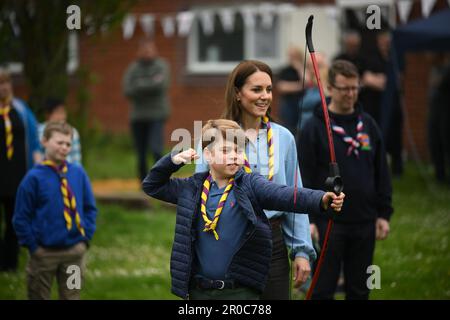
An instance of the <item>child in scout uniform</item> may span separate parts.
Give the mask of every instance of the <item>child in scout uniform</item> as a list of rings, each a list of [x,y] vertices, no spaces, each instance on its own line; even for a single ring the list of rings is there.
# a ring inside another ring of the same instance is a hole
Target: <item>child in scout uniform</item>
[[[274,183],[255,173],[246,173],[242,167],[244,163],[243,148],[246,139],[243,131],[237,123],[231,120],[209,120],[202,130],[203,157],[209,163],[209,171],[198,173],[186,179],[175,179],[170,176],[185,164],[199,157],[194,149],[190,149],[174,155],[168,154],[155,164],[143,182],[143,189],[149,196],[177,205],[177,215],[171,261],[172,293],[185,299],[258,299],[264,288],[267,280],[272,251],[272,240],[270,224],[262,209],[278,209],[296,212],[308,212],[325,215],[325,211],[329,206],[338,212],[342,206],[344,194],[337,196],[332,193],[302,188],[298,189]]]
[[[84,270],[84,259],[87,248],[96,228],[96,219],[97,211],[93,194],[88,176],[81,166],[69,163],[65,160],[71,149],[73,129],[66,123],[54,122],[47,125],[44,131],[42,142],[45,148],[45,160],[30,170],[21,182],[17,194],[16,207],[13,219],[13,223],[20,244],[28,248],[30,255],[27,267],[27,287],[29,299],[49,299],[53,280],[56,276],[58,284],[60,299],[79,299]]]

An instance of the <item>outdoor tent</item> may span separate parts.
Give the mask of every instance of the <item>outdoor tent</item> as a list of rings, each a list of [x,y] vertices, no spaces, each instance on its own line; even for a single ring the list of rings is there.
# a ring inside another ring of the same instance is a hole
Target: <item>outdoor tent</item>
[[[393,31],[392,46],[393,44],[394,54],[400,70],[404,70],[404,54],[409,51],[450,51],[450,9],[445,9],[434,14],[427,18],[414,21],[405,25],[399,27]]]
[[[398,105],[399,91],[397,80],[397,74],[405,69],[405,54],[408,52],[431,51],[450,51],[450,9],[445,9],[434,14],[426,18],[413,21],[397,28],[393,31],[392,38],[391,62],[388,72],[388,77],[383,106],[386,112],[382,112],[385,116],[381,119],[381,127],[384,135],[387,136],[391,124],[392,114]]]

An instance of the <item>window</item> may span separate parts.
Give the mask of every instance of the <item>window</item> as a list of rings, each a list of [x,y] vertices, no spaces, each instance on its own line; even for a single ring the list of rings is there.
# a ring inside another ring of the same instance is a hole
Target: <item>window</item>
[[[188,62],[187,71],[191,73],[216,74],[227,73],[231,71],[239,61],[246,59],[257,59],[262,60],[267,63],[273,68],[277,68],[282,64],[280,30],[280,23],[278,15],[274,15],[271,28],[264,27],[262,23],[262,17],[256,14],[254,26],[247,26],[242,16],[237,9],[235,10],[234,17],[234,26],[233,31],[227,32],[224,30],[220,19],[216,13],[214,16],[214,32],[210,35],[205,35],[202,24],[199,19],[195,19],[188,40],[187,60]]]
[[[234,28],[233,32],[229,33],[225,32],[222,27],[218,17],[216,16],[214,20],[214,33],[210,35],[204,35],[203,28],[197,20],[197,27],[194,32],[197,33],[197,40],[198,52],[197,57],[193,57],[200,63],[208,63],[233,62],[242,60],[244,56],[244,30],[242,18],[239,16],[235,18]]]

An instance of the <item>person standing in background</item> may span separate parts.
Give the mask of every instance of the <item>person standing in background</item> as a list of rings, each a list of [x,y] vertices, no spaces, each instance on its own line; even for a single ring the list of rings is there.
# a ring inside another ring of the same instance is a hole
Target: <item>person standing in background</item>
[[[432,70],[431,85],[429,93],[428,137],[428,144],[435,175],[437,181],[450,187],[450,96],[450,54],[440,54],[435,57],[435,65]]]
[[[12,218],[14,212],[17,188],[28,170],[32,167],[34,163],[40,162],[41,158],[39,151],[39,144],[37,132],[37,121],[31,109],[27,106],[25,102],[13,96],[14,95],[11,77],[8,71],[0,68],[0,186],[0,214],[1,222],[4,226],[0,239],[0,271],[16,271],[18,266],[19,247],[16,235],[12,225]]]
[[[319,89],[316,78],[315,78],[313,66],[311,60],[308,60],[306,64],[306,78],[310,80],[306,82],[306,87],[304,91],[303,96],[299,103],[299,107],[300,111],[297,126],[297,135],[296,137],[298,141],[301,132],[302,126],[308,119],[312,117],[316,105],[320,103],[320,94]],[[328,64],[326,55],[320,52],[316,52],[316,58],[318,69],[319,69],[320,77],[323,82],[327,82],[328,76],[328,70],[329,66]],[[325,96],[328,96],[328,88],[323,88]]]
[[[51,122],[67,122],[67,114],[64,102],[63,100],[53,98],[49,98],[46,102],[45,107],[45,112],[46,122],[38,124],[38,130],[39,140],[41,143],[41,151],[44,156],[45,152],[42,143],[43,133],[47,124]],[[76,128],[72,127],[73,134],[72,137],[72,145],[71,150],[67,157],[67,161],[74,164],[81,164],[82,158],[81,149],[80,136]]]
[[[369,56],[365,57],[363,65],[361,80],[362,87],[359,96],[360,103],[364,106],[364,110],[375,119],[377,125],[381,128],[386,149],[391,159],[391,171],[394,177],[400,177],[403,172],[403,166],[402,151],[403,147],[402,138],[403,115],[398,94],[393,99],[391,110],[387,110],[385,101],[387,90],[396,84],[394,83],[386,84],[390,80],[387,78],[391,62],[389,57],[391,44],[391,36],[388,30],[380,30],[376,36],[376,42],[377,50]]]
[[[279,117],[282,125],[284,125],[295,137],[297,130],[297,122],[299,115],[299,102],[303,93],[302,83],[303,81],[303,68],[304,64],[303,57],[303,53],[301,49],[294,47],[290,47],[288,51],[289,65],[282,69],[278,77],[277,87],[280,97],[280,106]]]
[[[163,153],[164,141],[164,125],[170,114],[170,106],[168,96],[168,91],[170,79],[170,72],[168,63],[163,59],[158,56],[157,48],[155,42],[151,39],[145,38],[140,41],[137,55],[138,59],[129,66],[123,78],[123,90],[124,94],[129,100],[131,105],[130,122],[131,130],[134,143],[138,158],[138,170],[140,181],[144,179],[148,172],[147,161],[147,151],[149,146],[155,162],[160,159]]]
[[[357,68],[360,73],[362,69],[363,63],[360,50],[361,48],[361,36],[359,32],[355,30],[349,30],[344,33],[342,39],[342,50],[339,54],[334,57],[333,61],[338,60],[346,60],[353,63]]]
[[[361,82],[362,87],[359,96],[359,100],[364,107],[365,111],[374,118],[378,125],[380,125],[382,116],[381,111],[382,94],[385,89],[387,80],[387,71],[390,46],[390,34],[386,31],[380,31],[376,37],[377,50],[372,55],[365,57],[362,70],[359,70],[360,74],[362,73]]]

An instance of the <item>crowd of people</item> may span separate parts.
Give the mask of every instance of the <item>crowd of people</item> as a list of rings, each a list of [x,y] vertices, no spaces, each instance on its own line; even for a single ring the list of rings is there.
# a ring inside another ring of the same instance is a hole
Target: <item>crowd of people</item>
[[[8,71],[1,69],[0,74],[0,113],[2,117],[0,123],[0,176],[0,211],[4,226],[0,244],[0,266],[2,272],[15,272],[18,268],[19,245],[26,247],[29,252],[29,259],[26,266],[27,280],[27,293],[29,299],[49,299],[51,295],[52,281],[57,278],[60,299],[79,299],[80,288],[68,288],[67,281],[70,275],[67,271],[68,266],[79,266],[80,276],[84,276],[84,255],[95,230],[96,210],[95,202],[89,179],[81,165],[81,150],[78,132],[67,123],[67,116],[63,100],[49,98],[45,106],[46,121],[39,125],[34,114],[24,101],[14,96],[12,80]]]
[[[130,102],[130,128],[138,160],[137,174],[147,195],[177,205],[177,216],[171,260],[172,293],[186,299],[290,299],[291,267],[294,287],[306,286],[313,272],[318,252],[323,244],[328,219],[334,219],[328,250],[312,299],[333,299],[340,277],[347,299],[368,299],[370,291],[366,284],[368,267],[372,264],[376,240],[386,239],[390,231],[390,219],[393,212],[391,175],[400,176],[403,171],[401,136],[402,120],[401,107],[392,112],[387,133],[383,131],[383,93],[386,86],[386,69],[389,62],[389,33],[381,32],[377,37],[378,52],[371,57],[360,56],[360,35],[355,32],[344,33],[343,51],[330,62],[325,55],[318,54],[317,60],[330,117],[337,162],[345,185],[345,193],[335,194],[324,189],[329,170],[328,146],[319,90],[310,61],[304,61],[304,52],[296,47],[289,50],[289,64],[276,76],[266,63],[254,60],[241,61],[229,75],[225,89],[225,108],[203,127],[202,138],[197,148],[163,156],[164,125],[171,112],[168,94],[170,80],[169,64],[158,55],[155,43],[150,39],[140,41],[137,60],[130,65],[123,78],[123,92]],[[64,100],[49,98],[44,107],[46,120],[40,125],[25,102],[15,97],[10,74],[0,70],[0,206],[5,226],[0,249],[1,271],[15,271],[18,267],[19,244],[28,249],[27,290],[29,299],[49,299],[53,278],[57,279],[60,299],[80,299],[80,289],[67,290],[68,266],[77,265],[84,275],[85,255],[96,228],[97,209],[89,179],[82,166],[80,135],[68,122]],[[194,176],[184,179],[174,179],[170,176],[184,164],[196,162]],[[272,109],[274,87],[280,94],[280,122],[274,120]],[[149,171],[147,164],[148,147],[156,163]],[[432,97],[445,101],[445,93],[441,90]],[[448,71],[442,78],[448,82]]]

